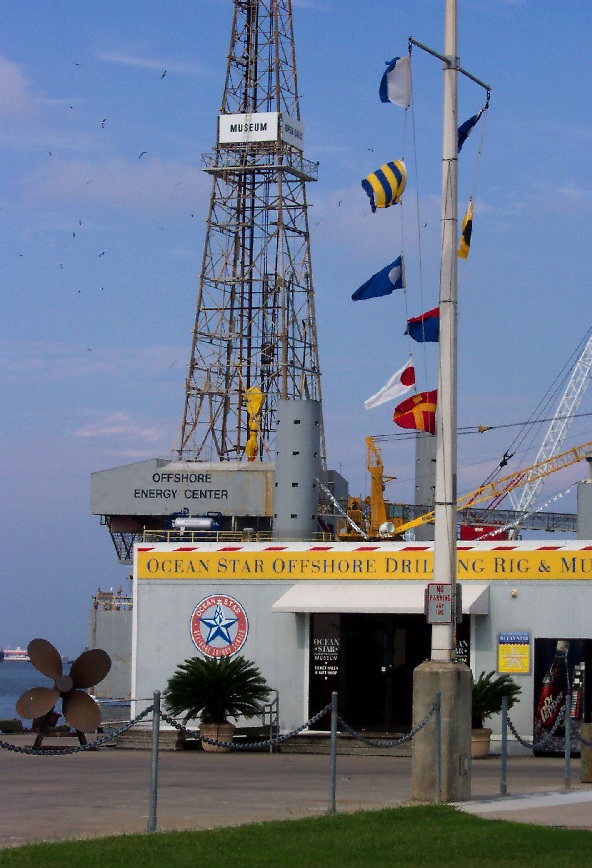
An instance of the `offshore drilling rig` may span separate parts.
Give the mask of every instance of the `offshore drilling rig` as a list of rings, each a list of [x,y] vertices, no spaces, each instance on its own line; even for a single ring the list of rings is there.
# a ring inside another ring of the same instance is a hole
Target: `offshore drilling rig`
[[[347,501],[347,483],[336,473],[327,470],[322,414],[320,369],[315,314],[306,185],[317,178],[318,164],[304,158],[305,129],[300,114],[291,0],[234,0],[231,38],[215,148],[203,157],[203,168],[212,182],[182,420],[171,459],[158,458],[92,474],[91,509],[110,530],[120,561],[130,562],[133,544],[146,529],[166,531],[175,525],[207,531],[271,533],[274,515],[276,439],[280,401],[307,401],[317,406],[318,474],[339,501]],[[321,530],[331,528],[320,518]]]
[[[273,460],[278,399],[321,399],[321,390],[306,191],[306,184],[317,179],[317,165],[303,157],[304,129],[300,116],[291,6],[288,0],[236,0],[215,152],[203,156],[205,171],[213,177],[182,423],[176,455],[178,460]],[[251,433],[257,423],[256,442]]]

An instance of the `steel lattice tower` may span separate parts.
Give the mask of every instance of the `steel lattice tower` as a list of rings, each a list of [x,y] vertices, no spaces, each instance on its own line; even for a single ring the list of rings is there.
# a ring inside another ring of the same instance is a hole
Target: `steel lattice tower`
[[[198,293],[196,318],[186,386],[186,399],[176,457],[181,460],[245,460],[249,426],[245,391],[261,389],[264,399],[257,421],[256,453],[250,459],[273,460],[278,399],[322,399],[314,303],[306,190],[306,182],[316,180],[317,164],[304,159],[302,151],[303,129],[300,121],[291,0],[234,0],[232,32],[215,153],[203,156],[204,170],[212,176],[212,188]],[[320,431],[324,464],[324,434]]]

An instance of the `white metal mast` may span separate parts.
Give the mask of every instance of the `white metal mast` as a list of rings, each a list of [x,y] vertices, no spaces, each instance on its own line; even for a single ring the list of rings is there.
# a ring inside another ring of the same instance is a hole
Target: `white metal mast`
[[[558,454],[586,390],[592,371],[592,334],[591,334],[573,370],[565,391],[534,463],[538,464]],[[516,511],[527,513],[530,508],[535,501],[545,481],[544,476],[526,483],[519,496],[510,492],[509,496],[513,507]],[[518,532],[514,529],[513,536]]]

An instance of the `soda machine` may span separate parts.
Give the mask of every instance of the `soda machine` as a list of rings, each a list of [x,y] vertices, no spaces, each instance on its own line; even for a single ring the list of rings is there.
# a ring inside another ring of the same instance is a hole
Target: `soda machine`
[[[579,746],[576,740],[582,723],[590,720],[590,698],[586,680],[586,672],[592,669],[592,640],[585,639],[541,638],[534,641],[533,743],[535,755],[563,755],[565,732],[564,717],[568,692],[571,696],[571,713],[572,755],[579,755]],[[561,716],[561,721],[549,738],[550,733]]]

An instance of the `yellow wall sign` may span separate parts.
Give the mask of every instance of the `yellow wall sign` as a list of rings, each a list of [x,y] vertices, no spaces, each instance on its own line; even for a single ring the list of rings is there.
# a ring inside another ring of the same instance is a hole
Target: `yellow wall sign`
[[[500,633],[498,637],[498,672],[510,674],[530,674],[530,635],[528,632],[518,631]]]
[[[138,547],[136,562],[137,579],[228,580],[345,580],[387,580],[426,581],[433,579],[433,551],[403,550],[270,550],[178,550]],[[457,580],[551,580],[592,580],[592,552],[580,550],[511,550],[458,551]]]

